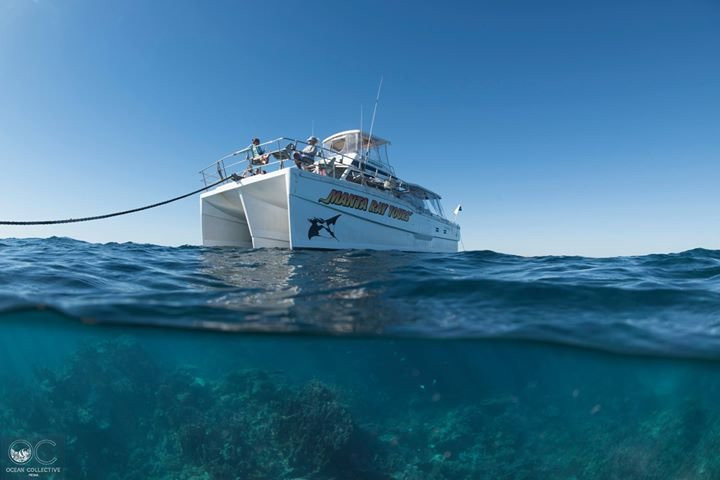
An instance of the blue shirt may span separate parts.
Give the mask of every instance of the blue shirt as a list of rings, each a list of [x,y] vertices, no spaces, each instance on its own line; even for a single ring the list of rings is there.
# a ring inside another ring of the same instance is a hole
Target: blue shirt
[[[252,144],[251,147],[251,152],[253,157],[264,155],[265,153],[264,149],[261,146]]]

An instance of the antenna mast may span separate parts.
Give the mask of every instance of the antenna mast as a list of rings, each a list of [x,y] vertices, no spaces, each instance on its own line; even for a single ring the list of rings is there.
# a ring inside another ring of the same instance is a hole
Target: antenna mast
[[[377,94],[372,116],[371,124],[369,134],[370,138],[368,140],[368,145],[366,151],[365,158],[369,155],[370,144],[372,137],[373,130],[375,121],[376,113],[379,102],[380,95],[383,82],[383,78],[382,75],[380,80]],[[361,135],[362,137],[362,132]]]

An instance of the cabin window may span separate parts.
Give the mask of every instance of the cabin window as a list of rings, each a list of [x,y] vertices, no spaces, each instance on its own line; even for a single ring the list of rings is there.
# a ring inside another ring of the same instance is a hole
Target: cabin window
[[[332,141],[330,144],[330,149],[331,149],[337,152],[341,152],[343,151],[345,147],[346,139],[345,137],[341,137]]]
[[[349,134],[332,140],[328,143],[330,144],[325,144],[325,148],[328,148],[336,152],[346,154],[356,152],[357,142],[357,135],[353,134]]]
[[[357,135],[355,134],[351,134],[345,137],[345,148],[344,153],[353,153],[357,151]]]

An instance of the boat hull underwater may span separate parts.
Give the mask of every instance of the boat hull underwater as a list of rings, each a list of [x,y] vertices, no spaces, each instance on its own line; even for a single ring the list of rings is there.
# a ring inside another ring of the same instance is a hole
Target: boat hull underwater
[[[399,196],[391,192],[295,168],[286,168],[276,171],[228,182],[201,196],[201,208],[203,245],[254,248],[362,249],[428,252],[456,252],[460,236],[459,226],[441,216],[416,208]]]

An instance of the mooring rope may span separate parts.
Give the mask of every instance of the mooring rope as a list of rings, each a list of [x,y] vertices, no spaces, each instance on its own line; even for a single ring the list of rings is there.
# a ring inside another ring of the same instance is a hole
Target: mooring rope
[[[17,226],[30,225],[45,225],[62,224],[84,222],[103,219],[130,214],[154,208],[168,204],[194,195],[216,186],[230,179],[236,181],[241,178],[234,173],[228,177],[194,191],[171,199],[145,206],[128,210],[101,215],[79,218],[74,218],[59,220],[25,221],[0,221],[0,225],[13,225]]]

